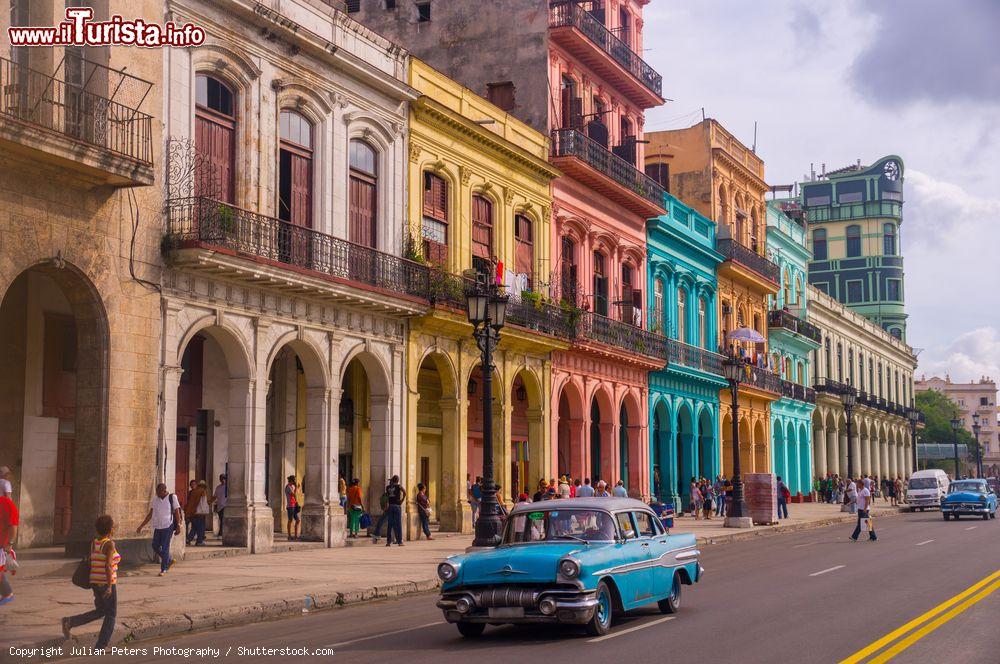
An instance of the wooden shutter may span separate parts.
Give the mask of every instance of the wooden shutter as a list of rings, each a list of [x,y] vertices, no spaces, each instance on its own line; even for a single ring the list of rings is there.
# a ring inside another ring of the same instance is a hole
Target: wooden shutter
[[[350,205],[349,212],[350,232],[349,239],[353,243],[372,248],[376,248],[376,188],[375,183],[352,174],[350,178]]]
[[[587,135],[605,148],[608,148],[609,138],[609,131],[607,126],[598,118],[591,121],[587,124]]]
[[[515,238],[516,242],[515,255],[515,273],[528,275],[528,288],[533,289],[533,279],[534,257],[533,242],[532,221],[524,215],[516,215],[515,220]]]
[[[428,216],[443,222],[447,223],[447,184],[444,179],[434,174],[425,172],[424,177],[423,208],[423,213]]]
[[[291,211],[290,220],[293,225],[311,228],[311,160],[301,155],[291,154],[291,194],[290,205]]]
[[[571,98],[569,104],[569,122],[567,126],[573,128],[578,128],[583,127],[584,123],[583,102],[583,98]]]
[[[210,197],[226,203],[234,203],[234,188],[233,184],[234,164],[234,123],[213,116],[199,108],[196,112],[195,143],[197,162],[195,177],[195,195]]]
[[[487,199],[480,196],[473,196],[472,203],[472,225],[473,257],[488,260],[492,257],[492,203]]]

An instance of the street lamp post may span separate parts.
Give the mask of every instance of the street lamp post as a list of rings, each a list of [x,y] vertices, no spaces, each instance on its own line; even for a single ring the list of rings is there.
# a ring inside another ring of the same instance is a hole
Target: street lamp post
[[[914,472],[918,469],[917,444],[917,428],[920,412],[914,408],[908,410],[907,414],[910,425],[911,431],[912,457],[912,468]]]
[[[726,526],[742,527],[746,525],[744,521],[748,516],[744,499],[740,457],[739,423],[738,387],[740,378],[745,370],[744,363],[732,352],[723,362],[724,375],[729,384],[732,399],[731,403],[732,425],[733,501],[727,512]]]
[[[974,412],[972,416],[973,420],[972,428],[976,443],[977,461],[977,478],[983,478],[982,456],[979,444],[980,422],[980,416],[978,412]]]
[[[956,480],[960,478],[959,467],[959,462],[957,440],[957,433],[961,425],[961,421],[956,418],[951,420],[951,424],[953,431],[953,439],[954,461],[955,468],[954,477]]]
[[[849,479],[855,479],[854,468],[854,460],[852,440],[852,415],[853,409],[856,403],[857,394],[852,386],[848,385],[841,391],[841,397],[843,404],[846,418],[847,438],[847,474]]]
[[[491,547],[499,544],[502,522],[500,517],[494,471],[492,392],[493,353],[500,339],[499,331],[504,326],[508,299],[497,284],[489,282],[489,276],[480,274],[466,293],[466,301],[468,318],[474,329],[473,334],[481,354],[483,392],[482,396],[483,420],[483,485],[479,516],[475,524],[474,547]]]

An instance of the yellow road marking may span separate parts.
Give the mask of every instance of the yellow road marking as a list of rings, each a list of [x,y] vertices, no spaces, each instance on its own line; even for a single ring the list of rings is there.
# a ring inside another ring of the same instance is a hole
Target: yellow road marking
[[[839,664],[856,664],[893,642],[902,637],[914,629],[967,598],[1000,578],[1000,569],[969,588],[902,626],[862,649],[842,660]]]
[[[996,582],[978,594],[971,597],[925,626],[920,628],[885,651],[875,658],[869,660],[869,664],[882,664],[888,661],[917,641],[921,639],[975,604],[989,596],[993,592],[1000,588],[1000,582]]]

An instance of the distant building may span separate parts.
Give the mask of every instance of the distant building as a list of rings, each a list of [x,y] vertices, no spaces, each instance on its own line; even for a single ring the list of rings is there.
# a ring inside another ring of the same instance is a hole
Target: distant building
[[[853,165],[839,170],[822,173],[801,184],[800,198],[810,231],[810,247],[814,256],[809,265],[809,284],[872,320],[896,338],[905,340],[907,317],[904,310],[904,272],[899,240],[899,228],[902,221],[903,189],[903,164],[900,157],[889,155],[869,166]]]
[[[914,390],[918,392],[930,390],[936,390],[945,394],[958,406],[963,427],[972,433],[973,413],[979,413],[979,442],[982,447],[984,468],[990,466],[986,475],[996,475],[1000,470],[1000,425],[998,425],[997,383],[991,377],[981,377],[978,381],[966,383],[953,382],[947,374],[944,378],[933,376],[929,379],[924,376],[914,383]]]

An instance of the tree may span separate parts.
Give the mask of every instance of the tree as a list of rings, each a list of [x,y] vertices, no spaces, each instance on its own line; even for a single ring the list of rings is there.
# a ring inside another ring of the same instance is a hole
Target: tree
[[[954,440],[954,433],[951,424],[951,419],[960,419],[960,411],[957,405],[942,392],[935,390],[928,390],[917,393],[915,397],[915,407],[924,414],[926,420],[925,425],[921,438],[925,442],[951,445]],[[970,464],[977,458],[977,444],[973,435],[967,429],[959,428],[957,438],[958,444],[968,446]]]

